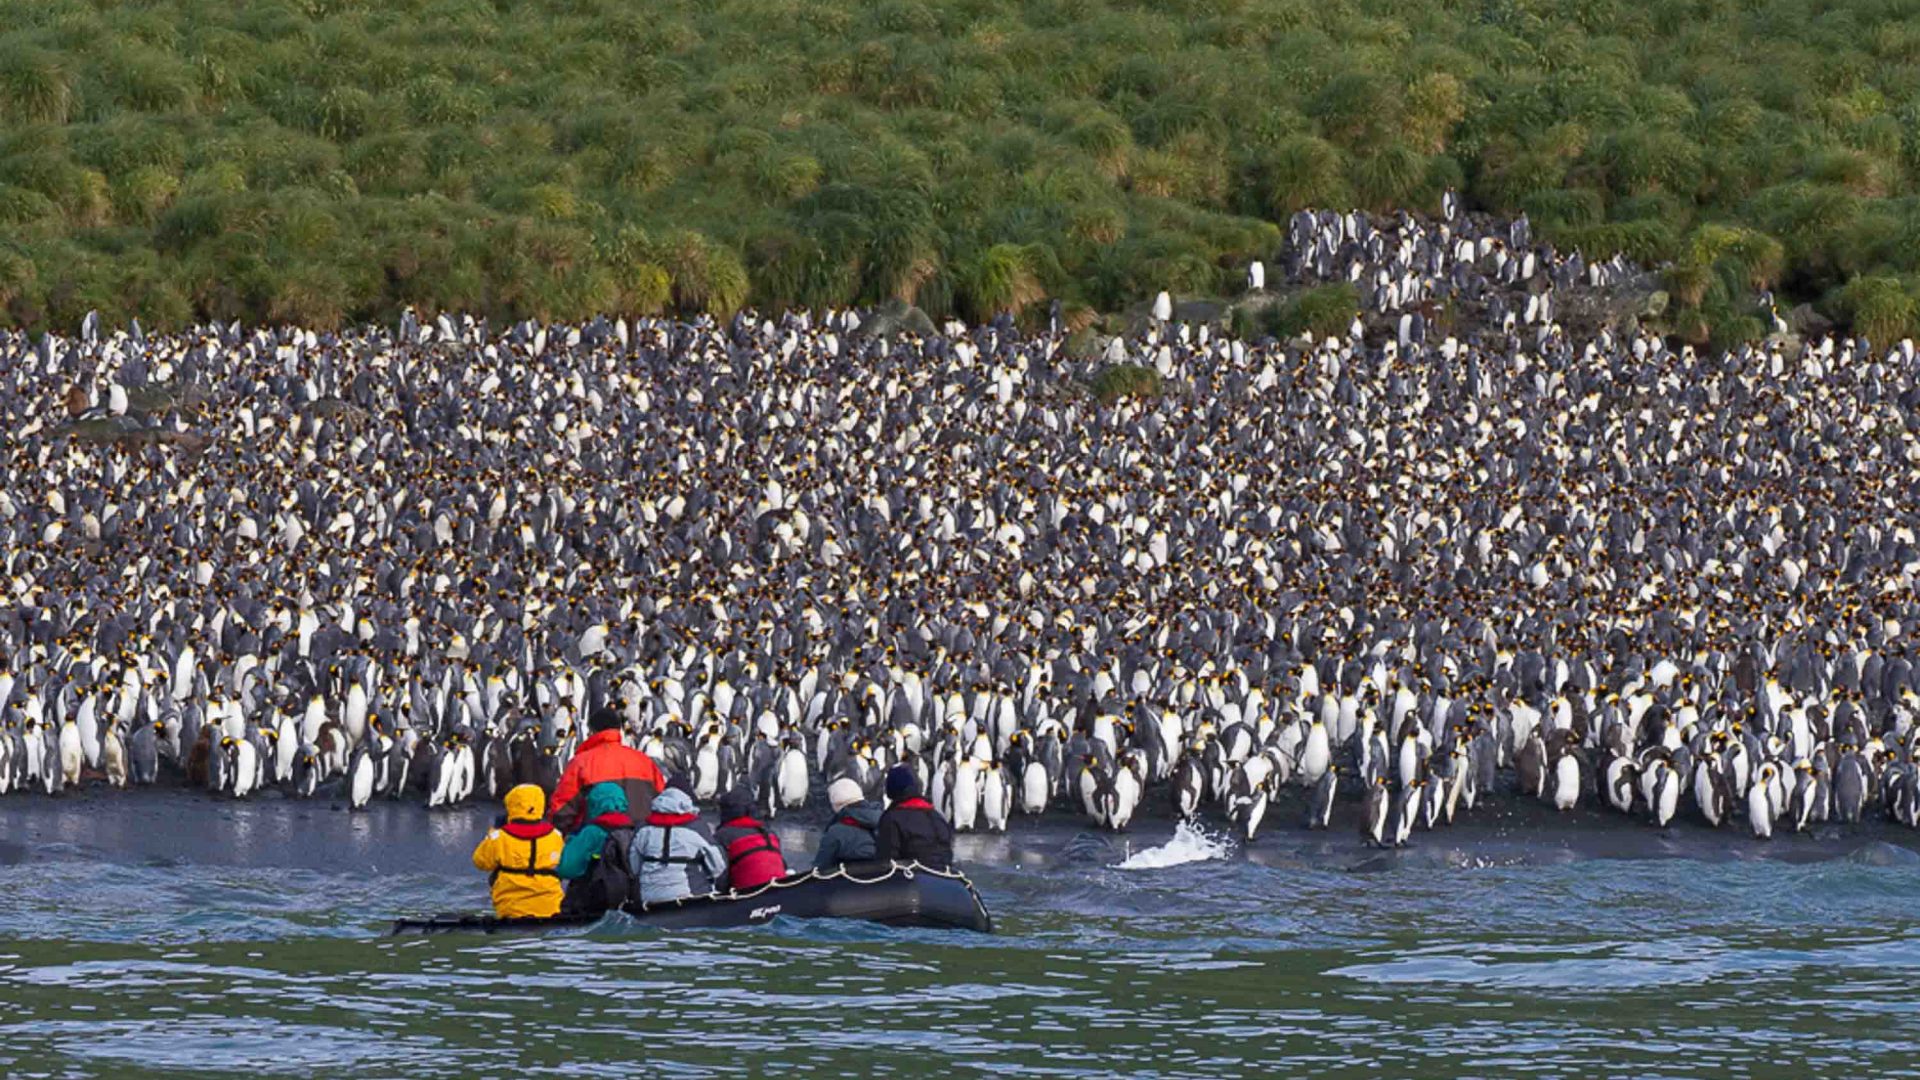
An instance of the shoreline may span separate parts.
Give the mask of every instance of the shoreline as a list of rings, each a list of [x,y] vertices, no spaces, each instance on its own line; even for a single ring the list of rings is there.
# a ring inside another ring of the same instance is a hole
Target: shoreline
[[[96,789],[77,794],[9,796],[0,815],[0,868],[71,858],[164,867],[194,865],[388,875],[424,873],[472,877],[469,855],[498,812],[479,803],[431,812],[411,803],[378,801],[363,812],[348,812],[343,803],[270,796],[237,802],[183,789]],[[1264,829],[1249,846],[1234,840],[1229,860],[1316,871],[1372,872],[1403,866],[1543,865],[1617,859],[1769,860],[1800,863],[1860,857],[1879,862],[1920,861],[1920,834],[1883,821],[1825,825],[1803,834],[1780,833],[1764,841],[1680,819],[1664,830],[1590,805],[1567,813],[1506,798],[1462,814],[1451,827],[1417,832],[1406,849],[1367,848],[1353,826],[1358,806],[1343,803],[1329,831],[1304,829],[1304,792],[1277,800]],[[1176,831],[1172,813],[1155,806],[1124,834],[1097,830],[1081,815],[1056,809],[1038,818],[1015,818],[1006,834],[957,834],[956,857],[967,867],[1044,871],[1112,867],[1132,853],[1165,844]],[[771,822],[793,862],[808,861],[830,815],[812,806]],[[1202,817],[1201,826],[1213,835],[1225,835],[1222,823]]]

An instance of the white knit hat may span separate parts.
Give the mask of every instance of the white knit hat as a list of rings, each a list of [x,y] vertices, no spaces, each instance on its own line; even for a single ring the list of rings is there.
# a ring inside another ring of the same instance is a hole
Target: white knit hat
[[[833,782],[828,789],[828,800],[833,811],[837,813],[849,806],[863,801],[865,797],[864,790],[857,781],[849,777],[843,777]]]

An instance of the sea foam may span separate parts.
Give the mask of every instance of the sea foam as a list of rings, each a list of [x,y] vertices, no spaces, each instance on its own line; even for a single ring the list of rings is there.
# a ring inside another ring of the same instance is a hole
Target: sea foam
[[[1172,837],[1164,844],[1132,853],[1114,868],[1128,870],[1161,869],[1196,862],[1228,858],[1233,848],[1231,841],[1223,835],[1212,832],[1197,823],[1184,821],[1178,824]]]

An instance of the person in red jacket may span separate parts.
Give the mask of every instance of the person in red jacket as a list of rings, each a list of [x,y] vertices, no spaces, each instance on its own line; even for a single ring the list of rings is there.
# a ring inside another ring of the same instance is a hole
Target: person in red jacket
[[[778,837],[752,815],[753,798],[744,788],[736,788],[722,796],[719,803],[721,823],[714,840],[726,852],[728,863],[727,886],[734,891],[744,891],[758,888],[785,875],[787,871]]]
[[[553,822],[561,831],[571,833],[581,827],[584,810],[584,791],[599,783],[612,782],[621,785],[626,795],[630,814],[636,820],[644,820],[650,811],[653,797],[665,788],[665,777],[648,755],[625,745],[622,739],[623,718],[616,710],[602,708],[589,717],[590,736],[580,746],[566,767],[553,793]]]

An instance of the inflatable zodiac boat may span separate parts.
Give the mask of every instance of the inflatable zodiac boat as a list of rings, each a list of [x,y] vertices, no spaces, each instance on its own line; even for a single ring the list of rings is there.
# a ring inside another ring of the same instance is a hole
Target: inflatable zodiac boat
[[[777,917],[855,919],[895,926],[992,932],[992,918],[970,881],[958,871],[934,870],[919,864],[851,864],[831,870],[792,875],[745,893],[712,893],[654,905],[631,903],[620,914],[645,927],[668,929],[731,928],[763,924]],[[393,935],[420,935],[459,932],[498,933],[539,932],[593,926],[606,916],[558,916],[550,919],[500,918],[491,915],[447,914],[395,921]]]

